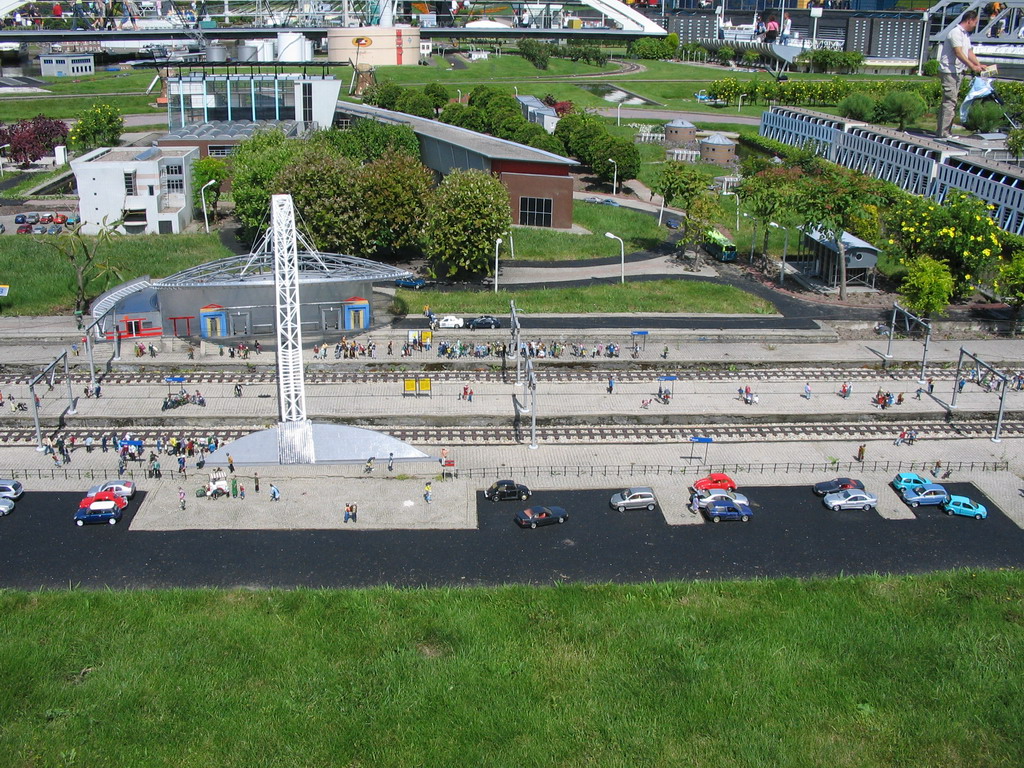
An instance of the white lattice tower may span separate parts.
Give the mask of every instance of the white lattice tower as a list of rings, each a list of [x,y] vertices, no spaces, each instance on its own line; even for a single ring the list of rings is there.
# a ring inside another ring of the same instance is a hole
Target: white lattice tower
[[[280,419],[278,431],[279,460],[283,464],[314,463],[315,457],[311,423],[306,419],[301,334],[297,232],[291,195],[273,195],[271,202],[271,219],[277,314],[277,355]]]
[[[273,195],[272,200],[272,226],[277,318],[277,361],[278,365],[280,420],[284,422],[301,421],[305,419],[305,403],[301,335],[297,238],[293,202],[290,195]]]

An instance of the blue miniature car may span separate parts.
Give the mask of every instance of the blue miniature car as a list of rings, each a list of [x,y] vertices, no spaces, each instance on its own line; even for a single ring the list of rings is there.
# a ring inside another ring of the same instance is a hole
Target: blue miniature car
[[[982,519],[987,518],[987,508],[983,505],[972,500],[967,497],[956,495],[951,495],[947,501],[942,504],[942,509],[949,515],[958,515],[972,517],[976,519]]]
[[[400,278],[395,280],[396,287],[417,290],[421,289],[426,286],[426,281],[422,278],[416,277],[411,278]]]
[[[928,480],[914,473],[900,473],[896,475],[891,483],[892,487],[898,492],[902,492],[906,490],[920,487],[929,484]]]
[[[950,499],[950,495],[943,486],[933,483],[929,483],[916,488],[909,488],[903,491],[902,496],[903,500],[910,506],[914,508],[924,505],[931,505],[936,506],[944,504]]]
[[[704,509],[704,513],[711,522],[717,523],[721,520],[739,520],[746,523],[753,515],[751,508],[746,504],[740,503],[733,499],[723,499],[708,504]]]
[[[116,524],[122,517],[121,505],[109,500],[92,501],[88,506],[80,507],[74,517],[75,524],[80,527],[86,524],[105,523],[112,525]]]

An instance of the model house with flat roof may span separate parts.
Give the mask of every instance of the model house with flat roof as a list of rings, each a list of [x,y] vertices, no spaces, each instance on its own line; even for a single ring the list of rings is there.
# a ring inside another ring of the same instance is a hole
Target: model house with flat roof
[[[71,162],[78,189],[83,234],[97,234],[107,224],[122,221],[119,230],[127,234],[149,234],[180,233],[192,221],[192,164],[199,156],[198,147],[104,148],[94,150]]]

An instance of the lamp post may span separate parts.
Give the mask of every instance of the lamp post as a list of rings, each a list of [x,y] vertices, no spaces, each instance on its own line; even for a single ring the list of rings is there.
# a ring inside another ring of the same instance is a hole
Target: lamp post
[[[609,158],[608,161],[613,164],[614,168],[613,179],[613,196],[617,193],[617,161],[613,159]]]
[[[756,240],[757,224],[757,219],[749,214],[745,212],[741,214],[745,218],[751,218],[753,221],[751,239],[751,249],[749,257],[749,263],[753,264],[753,257]]]
[[[518,88],[515,84],[514,86],[515,96],[517,97],[519,96],[518,89]]]
[[[205,189],[217,183],[217,179],[210,179],[201,189],[201,200],[204,216],[205,233],[209,234],[208,212],[205,202]]]
[[[458,98],[458,103],[462,103],[462,90],[457,88]]]
[[[3,178],[3,158],[1,153],[0,156],[0,178]],[[10,147],[10,144],[4,144],[0,146],[0,150],[2,150]]]
[[[618,241],[620,245],[621,271],[621,282],[623,285],[625,281],[624,274],[624,243],[622,239],[610,232],[606,232],[605,236],[611,239],[614,239]]]
[[[619,126],[621,125],[621,102],[616,103],[616,110],[617,114],[616,119],[616,125]]]
[[[785,276],[786,260],[788,252],[789,229],[788,227],[784,228],[774,222],[769,222],[769,226],[778,229],[785,229],[785,235],[784,248],[780,267],[779,282],[780,286],[783,285]]]
[[[498,290],[498,270],[499,248],[503,242],[502,238],[497,238],[495,245],[495,257],[494,280],[493,279],[494,287],[494,293],[497,294]]]

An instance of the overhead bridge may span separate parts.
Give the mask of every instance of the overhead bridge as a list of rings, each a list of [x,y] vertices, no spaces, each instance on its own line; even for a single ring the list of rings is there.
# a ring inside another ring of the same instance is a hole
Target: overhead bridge
[[[421,38],[464,39],[487,38],[519,39],[523,38],[560,39],[620,40],[666,34],[663,29],[658,32],[625,29],[513,28],[422,27],[418,29]],[[32,30],[0,28],[0,43],[57,43],[79,41],[112,41],[137,40],[142,42],[175,39],[189,40],[194,38],[194,31],[178,28],[126,30]],[[200,30],[206,40],[227,40],[272,38],[283,32],[298,32],[313,40],[325,38],[332,27],[221,27]]]

